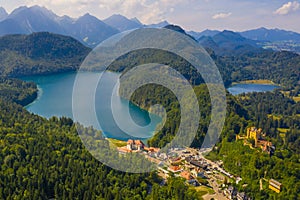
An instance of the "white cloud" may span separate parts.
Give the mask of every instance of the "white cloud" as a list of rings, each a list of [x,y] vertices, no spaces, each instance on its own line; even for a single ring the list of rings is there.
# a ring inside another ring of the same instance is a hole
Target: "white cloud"
[[[173,7],[181,3],[185,3],[189,1],[181,0],[113,0],[115,1],[109,0],[100,0],[100,6],[102,7],[104,6],[116,13],[124,14],[125,15],[129,17],[135,17],[139,18],[142,22],[147,23],[157,22],[165,19],[167,14],[174,11]]]
[[[85,10],[88,12],[91,10],[96,11],[94,12],[97,16],[97,11],[102,12],[114,14],[121,14],[126,16],[130,18],[135,17],[139,19],[144,23],[152,23],[159,22],[166,19],[167,15],[173,12],[175,7],[182,3],[184,4],[188,4],[190,0],[24,0],[27,5],[38,5],[45,6],[48,8],[52,8],[55,10],[59,10],[59,13],[64,14],[70,14],[74,16],[82,15]]]
[[[276,14],[281,15],[285,15],[293,11],[295,11],[299,9],[300,7],[300,3],[297,1],[293,1],[295,2],[289,2],[283,5],[274,12]]]
[[[212,16],[212,19],[223,19],[228,17],[232,15],[232,13],[230,12],[228,13],[218,13]]]

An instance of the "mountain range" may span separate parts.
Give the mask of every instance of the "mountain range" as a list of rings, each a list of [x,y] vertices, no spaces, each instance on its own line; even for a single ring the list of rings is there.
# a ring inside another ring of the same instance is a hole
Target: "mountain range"
[[[36,6],[29,7],[23,6],[16,9],[9,14],[2,8],[0,8],[0,36],[11,34],[29,34],[35,32],[48,32],[65,35],[73,37],[85,45],[90,47],[94,47],[102,41],[120,32],[136,28],[146,27],[148,26],[142,24],[137,18],[129,19],[120,15],[114,15],[102,21],[88,13],[76,19],[66,16],[61,17],[44,7]],[[161,27],[162,25],[166,25],[166,21],[155,25]]]
[[[238,33],[242,36],[249,39],[262,42],[271,42],[288,41],[292,41],[300,43],[300,34],[295,32],[277,29],[269,29],[262,27],[261,28],[249,30],[241,32],[235,32]],[[223,31],[215,30],[211,30],[207,29],[201,32],[189,31],[187,33],[194,37],[199,39],[204,36],[208,36],[212,37]]]
[[[49,32],[73,37],[88,47],[94,47],[104,40],[117,33],[132,29],[147,27],[165,27],[169,25],[168,21],[163,21],[157,24],[143,25],[137,18],[129,19],[124,16],[117,14],[111,16],[106,19],[101,20],[87,13],[87,14],[75,19],[68,16],[59,16],[44,7],[36,6],[29,7],[23,6],[16,9],[9,14],[2,8],[0,8],[0,36],[12,34],[29,34],[35,32]],[[289,50],[297,52],[300,52],[300,34],[295,32],[276,29],[259,28],[242,32],[210,30],[205,30],[201,32],[187,31],[185,33],[191,36],[200,42],[203,46],[211,49],[218,53],[231,53],[232,51],[239,52],[251,51],[252,49],[261,47],[266,48],[272,48],[276,50]]]
[[[281,51],[283,50],[288,51],[292,51],[300,54],[300,34],[295,32],[277,29],[269,29],[262,27],[261,28],[249,30],[241,32],[225,31],[211,30],[208,29],[204,31],[200,32],[189,31],[187,33],[198,39],[200,43],[204,46],[212,49],[217,52],[220,51],[220,48],[217,40],[218,37],[225,37],[230,40],[231,48],[234,46],[234,48],[240,48],[240,51],[243,52],[242,49],[247,50],[246,46],[249,45],[251,46],[249,50],[253,47],[257,47],[258,46],[267,49],[272,49],[277,51]],[[231,32],[231,36],[235,35],[235,37],[229,37],[229,32]],[[222,48],[223,44],[220,46],[222,50]],[[229,52],[222,52],[225,53],[231,53]],[[240,38],[243,37],[244,39]]]

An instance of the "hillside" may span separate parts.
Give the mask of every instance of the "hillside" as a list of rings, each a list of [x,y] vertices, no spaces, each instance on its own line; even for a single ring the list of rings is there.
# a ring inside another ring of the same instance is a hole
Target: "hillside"
[[[47,74],[77,70],[85,57],[90,51],[90,49],[84,46],[73,38],[54,34],[42,32],[43,33],[35,33],[28,35],[11,35],[0,37],[0,57],[1,61],[0,68],[0,75],[3,76],[17,77],[26,75]]]
[[[233,55],[231,54],[238,55],[243,54],[260,50],[258,45],[257,45],[255,41],[246,38],[241,36],[241,35],[232,31],[228,31],[226,30],[224,31],[216,34],[212,36],[203,36],[198,39],[199,43],[206,48],[213,50],[216,54],[221,55]]]
[[[300,42],[300,34],[295,32],[277,29],[269,29],[262,27],[261,28],[245,31],[240,33],[241,35],[245,37],[253,40],[264,41],[274,42],[283,41],[291,41]]]
[[[104,139],[100,131],[95,130],[92,128],[86,128],[74,123],[71,119],[63,117],[61,118],[54,117],[47,119],[41,117],[30,113],[21,106],[15,103],[22,96],[27,96],[31,94],[31,89],[35,87],[33,84],[27,84],[21,81],[8,80],[4,81],[0,81],[0,166],[1,170],[0,183],[0,199],[117,199],[168,199],[175,198],[180,200],[191,199],[198,199],[198,193],[185,185],[183,180],[176,178],[169,179],[167,184],[161,185],[162,179],[155,173],[145,173],[135,174],[122,172],[111,169],[94,158],[83,145],[81,140],[78,135],[77,128],[81,131],[92,137],[94,141],[97,139],[97,144],[105,145],[108,149],[108,141]],[[133,165],[140,161],[131,159]],[[15,92],[21,92],[21,95],[15,95]],[[117,151],[115,156],[119,155]]]
[[[202,42],[203,46],[206,46],[207,50],[219,69],[226,87],[235,82],[246,80],[266,79],[271,80],[276,84],[280,84],[283,89],[291,90],[297,86],[300,79],[300,56],[291,52],[278,52],[270,50],[264,50],[256,46],[252,46],[249,48],[253,41],[244,38],[238,34],[230,32],[226,32],[218,36],[212,37],[206,37]],[[171,53],[158,50],[144,49],[146,50],[133,51],[117,59],[110,67],[111,71],[125,72],[138,65],[146,63],[162,63],[173,67],[181,73],[191,84],[196,85],[203,83],[201,76],[196,71],[187,61]],[[173,26],[168,26],[173,30],[186,34],[184,30],[179,27]],[[98,69],[90,69],[94,71]],[[238,40],[234,41],[236,37]]]
[[[7,102],[12,102],[25,106],[27,105],[36,99],[38,90],[36,84],[31,82],[25,82],[21,80],[15,79],[0,78],[0,99],[1,99]]]

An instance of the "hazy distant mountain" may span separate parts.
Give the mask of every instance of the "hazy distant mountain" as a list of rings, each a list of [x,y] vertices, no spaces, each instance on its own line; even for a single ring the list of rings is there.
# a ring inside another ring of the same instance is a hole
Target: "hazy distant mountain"
[[[211,36],[201,36],[203,37],[199,38],[198,42],[204,47],[211,48],[209,49],[215,50],[219,49],[219,47],[217,43],[215,42]]]
[[[207,29],[201,32],[189,31],[187,33],[194,37],[195,38],[199,39],[200,38],[203,36],[213,36],[221,32],[217,30],[211,30]]]
[[[71,18],[65,17],[60,22],[60,23],[64,29],[67,34],[75,38],[85,44],[92,47],[96,46],[98,44],[104,40],[115,34],[119,32],[117,29],[113,28],[95,17],[89,14],[85,14],[85,15],[81,17],[76,20],[72,20]]]
[[[128,30],[139,28],[143,27],[143,25],[135,19],[133,20],[131,20],[121,15],[112,15],[112,16],[102,21],[105,23],[110,26],[116,28],[114,29],[118,29],[121,32]]]
[[[8,14],[4,8],[2,7],[0,7],[0,21],[4,20],[8,15]]]
[[[250,30],[242,32],[240,34],[245,37],[253,40],[268,41],[272,42],[285,41],[294,41],[300,43],[300,34],[295,32],[282,30],[278,29],[272,29],[260,28],[258,29]]]
[[[131,19],[130,20],[135,22],[143,26],[145,26],[138,20],[140,19],[138,19],[135,17]]]
[[[213,50],[218,54],[222,55],[227,54],[241,54],[253,51],[256,51],[260,49],[257,45],[255,41],[242,37],[240,34],[230,31],[225,30],[225,31],[219,33],[211,37],[212,36],[203,36],[198,40],[200,44],[207,48],[209,48]]]
[[[163,21],[155,24],[146,25],[146,27],[151,28],[162,28],[170,24],[169,23],[168,21]]]
[[[51,11],[43,7],[35,6],[31,7],[27,7],[23,6],[16,9],[2,21],[0,23],[0,35],[15,34],[29,34],[35,32],[48,32],[66,35],[71,36],[82,42],[84,44],[88,46],[93,47],[100,43],[102,41],[119,32],[119,31],[112,27],[111,27],[95,17],[87,14],[77,19],[73,19],[67,16],[60,17],[55,14]]]
[[[0,27],[0,31],[2,35],[5,34],[19,34],[37,32],[41,32],[46,31],[55,33],[64,34],[63,28],[56,22],[56,18],[57,16],[53,13],[45,8],[37,6],[34,6],[29,8],[24,6],[19,8],[15,10],[3,20]],[[11,25],[10,21],[11,22],[14,21]],[[11,31],[13,30],[14,32]]]

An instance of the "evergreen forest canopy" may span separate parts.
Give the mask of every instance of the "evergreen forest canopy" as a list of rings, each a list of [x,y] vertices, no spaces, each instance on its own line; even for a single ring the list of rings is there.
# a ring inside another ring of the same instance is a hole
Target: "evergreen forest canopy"
[[[81,44],[81,43],[70,37],[50,33],[44,32],[39,33],[35,33],[28,35],[9,35],[0,37],[0,76],[9,77],[17,77],[29,75],[42,75],[72,71],[74,71],[78,69],[81,63],[91,50]]]
[[[173,198],[182,200],[199,198],[198,193],[185,185],[183,180],[179,178],[171,178],[165,186],[160,185],[161,180],[156,173],[132,174],[116,171],[106,166],[95,159],[84,147],[78,135],[75,125],[71,119],[63,117],[61,118],[54,117],[46,119],[28,112],[22,106],[17,104],[28,96],[31,96],[32,90],[36,89],[34,84],[17,81],[8,80],[0,84],[0,88],[6,86],[6,90],[1,90],[0,101],[0,166],[1,170],[0,177],[0,199],[114,199],[169,199]],[[95,137],[105,145],[109,145],[107,140],[103,140],[101,132],[78,125],[82,131],[88,134],[95,133]]]

